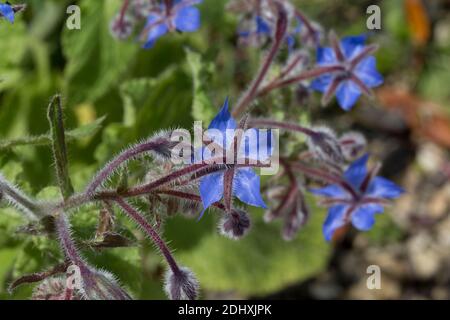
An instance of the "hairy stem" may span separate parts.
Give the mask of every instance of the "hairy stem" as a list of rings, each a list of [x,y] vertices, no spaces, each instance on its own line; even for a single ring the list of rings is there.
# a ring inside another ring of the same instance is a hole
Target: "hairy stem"
[[[19,209],[20,209],[30,217],[28,218],[37,219],[43,217],[45,213],[38,202],[30,198],[26,195],[20,190],[8,181],[0,174],[0,201],[2,197],[3,197]]]
[[[339,65],[330,65],[332,66],[317,67],[303,72],[296,76],[281,80],[273,81],[268,84],[262,88],[258,91],[257,96],[260,97],[266,95],[273,90],[289,85],[305,80],[312,79],[331,72],[341,71],[344,70],[344,67]]]
[[[119,197],[113,200],[124,210],[126,214],[140,226],[147,234],[153,242],[159,249],[166,260],[170,268],[174,274],[180,274],[181,272],[178,265],[165,242],[164,242],[159,235],[141,214],[134,208],[123,199]]]
[[[250,120],[249,121],[249,126],[254,127],[259,127],[264,126],[272,128],[276,128],[288,131],[301,133],[311,137],[317,134],[314,130],[295,124],[268,119],[252,119]]]
[[[316,31],[309,19],[299,10],[297,9],[295,9],[295,15],[302,23],[306,28],[310,37],[312,38],[312,40],[317,47],[319,44],[318,38],[316,35]]]
[[[195,202],[200,202],[202,201],[200,196],[199,195],[181,191],[175,190],[158,190],[156,193],[170,196],[178,198]],[[224,211],[226,210],[224,205],[219,202],[217,202],[212,204],[212,206]]]
[[[299,171],[311,177],[333,184],[338,184],[350,193],[354,199],[358,199],[359,196],[352,186],[346,181],[339,176],[335,175],[319,169],[309,167],[301,163],[297,162],[292,162],[288,165],[290,165],[292,169]]]
[[[91,195],[95,192],[98,187],[109,177],[113,174],[118,167],[124,163],[140,154],[157,149],[163,145],[168,143],[167,139],[161,138],[157,138],[159,139],[150,140],[132,147],[124,151],[107,164],[96,176],[92,182],[87,186],[85,193]]]
[[[120,12],[119,23],[122,24],[124,23],[124,20],[127,9],[128,9],[130,0],[124,0],[124,1],[120,10]]]
[[[75,243],[71,235],[70,224],[67,217],[63,211],[59,211],[55,218],[55,228],[60,240],[60,244],[63,251],[67,259],[68,259],[75,265],[79,267],[87,267],[83,259],[79,253]]]
[[[220,171],[225,169],[227,165],[221,164],[200,163],[202,164],[194,164],[180,169],[152,182],[124,190],[108,190],[96,192],[92,194],[83,193],[75,195],[62,202],[55,204],[53,211],[73,209],[92,202],[99,201],[113,200],[118,197],[126,198],[143,196],[156,191],[160,187],[172,183],[189,174],[194,174],[188,179],[182,180],[176,185],[185,185],[185,184],[196,180],[209,173]],[[268,167],[269,165],[258,163],[256,164],[240,164],[234,165],[238,168],[251,167]]]
[[[280,4],[278,7],[278,14],[277,25],[275,33],[275,38],[273,43],[258,72],[256,77],[247,91],[241,98],[236,105],[232,113],[233,117],[235,117],[241,114],[252,100],[254,99],[257,94],[258,90],[268,71],[280,47],[283,42],[286,32],[287,28],[287,14]]]

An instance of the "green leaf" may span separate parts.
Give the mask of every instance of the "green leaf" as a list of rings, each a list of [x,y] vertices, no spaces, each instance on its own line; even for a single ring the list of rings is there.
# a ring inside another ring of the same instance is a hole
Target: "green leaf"
[[[193,89],[193,98],[191,114],[195,120],[200,120],[209,123],[214,116],[217,111],[208,97],[206,93],[206,89],[204,85],[206,81],[207,76],[210,76],[212,65],[206,65],[202,62],[200,54],[192,51],[193,50],[186,49],[187,62],[189,66],[192,73]]]
[[[26,24],[19,20],[12,25],[8,23],[2,23],[0,30],[0,50],[1,54],[0,65],[0,91],[15,86],[17,82],[22,78],[23,74],[20,66],[27,50],[27,31]]]
[[[67,148],[65,138],[62,104],[60,95],[55,95],[52,99],[48,107],[47,117],[50,125],[50,129],[52,137],[52,149],[55,162],[57,180],[63,197],[66,198],[73,194],[74,190],[70,178],[68,170]]]
[[[122,42],[112,37],[109,31],[110,21],[118,11],[122,2],[118,0],[90,1],[85,0],[80,2],[82,17],[80,30],[64,30],[62,38],[63,52],[67,60],[67,65],[64,73],[66,85],[65,96],[68,96],[70,106],[84,101],[94,101],[102,96],[114,85],[120,81],[122,74],[126,71],[140,47],[135,42]]]
[[[133,79],[126,82],[120,87],[121,96],[124,103],[124,124],[132,128],[135,133],[135,139],[149,134],[153,130],[176,126],[192,126],[191,117],[187,116],[190,110],[192,93],[189,79],[182,70],[175,68],[169,68],[156,78],[145,78]]]
[[[286,286],[306,279],[322,271],[325,267],[329,256],[330,248],[323,238],[321,230],[324,216],[320,210],[313,210],[312,216],[309,222],[299,233],[296,239],[291,242],[286,242],[281,239],[280,232],[280,226],[275,224],[265,224],[255,211],[252,215],[255,221],[251,231],[244,239],[237,241],[231,240],[220,235],[216,232],[202,238],[196,246],[191,250],[178,251],[177,256],[183,264],[190,267],[196,273],[203,288],[207,290],[218,291],[226,291],[235,290],[241,295],[263,294],[279,290]],[[171,243],[177,248],[176,239]]]
[[[47,186],[39,191],[36,195],[36,199],[43,201],[55,201],[55,199],[58,199],[60,194],[60,190],[58,187],[54,186]]]
[[[4,249],[0,250],[0,261],[2,262],[0,265],[0,293],[5,293],[7,285],[6,281],[14,261],[18,253],[19,252],[15,249]]]

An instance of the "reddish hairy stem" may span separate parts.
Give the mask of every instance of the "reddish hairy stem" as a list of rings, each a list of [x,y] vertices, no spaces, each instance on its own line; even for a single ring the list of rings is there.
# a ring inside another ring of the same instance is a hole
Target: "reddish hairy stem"
[[[307,29],[309,34],[312,36],[313,40],[315,43],[315,45],[318,45],[317,40],[315,37],[315,33],[316,31],[309,20],[300,10],[296,9],[295,10],[295,16],[299,19],[300,19]]]
[[[199,195],[175,190],[161,190],[156,192],[156,193],[175,197],[193,201],[197,202],[201,202],[201,198]],[[212,206],[224,211],[226,210],[224,205],[219,202],[217,202],[212,204]]]
[[[183,185],[199,178],[212,172],[220,171],[226,169],[226,165],[203,163],[201,164],[194,164],[176,171],[166,176],[152,182],[126,190],[118,192],[117,190],[110,190],[100,191],[91,195],[84,193],[72,196],[67,200],[56,205],[54,210],[66,210],[86,204],[90,202],[97,201],[113,200],[118,197],[127,198],[141,196],[154,192],[156,188],[157,188],[172,182],[186,175],[193,173],[198,173],[189,179],[181,181],[179,185]],[[258,163],[256,164],[241,164],[233,165],[237,168],[252,167],[269,167],[269,165]]]
[[[258,97],[263,96],[267,94],[273,90],[279,88],[308,79],[315,78],[319,76],[327,73],[339,71],[343,71],[344,67],[340,65],[330,65],[332,66],[317,67],[313,69],[305,71],[298,75],[297,76],[282,80],[274,81],[271,82],[264,87],[259,90],[257,94]]]
[[[79,253],[75,243],[72,238],[69,223],[66,216],[64,212],[60,211],[55,218],[55,224],[56,230],[60,240],[60,243],[66,257],[74,264],[81,268],[86,266],[80,254]]]
[[[255,79],[248,90],[237,103],[236,106],[232,112],[233,117],[236,117],[242,113],[250,102],[254,99],[257,94],[260,85],[267,73],[282,43],[287,29],[287,14],[280,4],[278,7],[278,16],[277,25],[275,33],[275,39],[272,46],[261,67]]]
[[[171,182],[183,176],[194,172],[209,166],[213,166],[215,165],[203,164],[193,164],[193,165],[183,168],[172,173],[166,176],[154,181],[144,185],[136,187],[120,193],[121,196],[128,197],[136,196],[148,193],[156,188]]]
[[[159,235],[141,214],[124,200],[118,196],[114,200],[125,212],[129,217],[135,221],[138,225],[144,229],[144,230],[154,243],[159,249],[166,260],[169,266],[173,273],[177,275],[181,273],[178,265],[171,253],[168,247]]]
[[[95,191],[107,178],[111,176],[114,171],[121,165],[125,162],[140,154],[153,150],[168,142],[166,139],[159,138],[139,144],[124,151],[116,157],[110,162],[99,172],[91,183],[87,186],[85,194],[92,195]]]
[[[131,1],[127,0],[124,0],[124,2],[120,10],[119,24],[123,24],[126,11],[128,9],[129,3]]]
[[[287,76],[297,65],[300,61],[305,59],[305,56],[299,54],[281,71],[280,75],[274,80],[276,81],[280,80]]]
[[[313,130],[296,124],[283,122],[278,121],[269,119],[252,119],[250,120],[249,121],[249,126],[254,127],[259,127],[264,126],[272,128],[276,128],[288,131],[298,132],[306,135],[310,137],[316,135],[316,132]]]
[[[321,180],[326,181],[329,183],[337,184],[341,186],[351,194],[354,199],[359,199],[359,195],[357,193],[349,183],[340,177],[318,169],[309,167],[303,164],[297,162],[295,163],[290,163],[291,168],[299,171],[313,178],[317,178]]]
[[[297,195],[298,189],[297,182],[295,176],[292,171],[288,163],[288,162],[283,159],[280,159],[280,163],[284,168],[287,176],[290,182],[290,187],[288,192],[284,195],[276,209],[272,211],[270,218],[273,219],[277,218],[282,215],[282,214],[290,205],[292,201],[295,201],[295,196]]]

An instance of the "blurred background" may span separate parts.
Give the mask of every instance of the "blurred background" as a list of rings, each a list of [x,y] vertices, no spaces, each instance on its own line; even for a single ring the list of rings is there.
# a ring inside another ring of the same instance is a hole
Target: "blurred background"
[[[280,225],[262,223],[262,210],[252,210],[253,228],[245,239],[234,243],[216,233],[217,216],[208,215],[199,222],[182,216],[169,217],[163,230],[177,258],[196,273],[202,287],[202,298],[357,299],[450,299],[450,2],[445,0],[335,1],[315,0],[291,1],[313,20],[321,24],[325,30],[335,29],[341,36],[366,33],[367,6],[377,4],[381,7],[382,29],[373,32],[371,41],[381,44],[377,55],[378,68],[385,77],[385,84],[377,89],[375,100],[361,99],[351,112],[345,113],[334,102],[326,108],[321,108],[319,95],[303,95],[295,86],[264,98],[255,110],[256,114],[268,114],[301,122],[329,124],[338,132],[357,130],[365,134],[371,154],[383,161],[382,175],[395,181],[408,191],[378,218],[375,227],[367,233],[345,232],[333,244],[325,243],[321,230],[326,211],[315,207],[313,197],[309,202],[313,213],[308,224],[292,242],[284,242],[280,235]],[[206,0],[201,4],[202,26],[198,33],[164,35],[151,50],[142,50],[135,36],[123,42],[113,38],[109,31],[110,22],[120,9],[121,0],[84,1],[28,0],[26,11],[17,16],[14,25],[0,20],[0,172],[39,199],[53,199],[58,196],[50,149],[45,135],[48,131],[46,110],[50,97],[56,93],[63,94],[66,126],[71,129],[69,141],[70,174],[76,190],[80,191],[99,167],[125,146],[162,128],[191,127],[194,120],[210,121],[227,95],[234,103],[252,79],[261,57],[260,49],[238,47],[236,33],[239,17],[224,10],[227,0]],[[121,248],[101,249],[92,244],[99,213],[96,207],[87,207],[73,215],[74,232],[89,261],[114,273],[137,299],[165,298],[160,283],[164,268],[159,257],[140,232],[127,221],[117,217],[119,232],[129,240]],[[23,274],[45,270],[62,261],[57,242],[39,226],[28,225],[15,210],[1,206],[0,211],[0,299],[25,299],[30,297],[34,285],[22,285],[11,296],[7,291],[8,284]],[[65,25],[67,17],[66,9],[71,3],[81,6],[81,30],[68,30]],[[369,265],[378,265],[381,269],[381,290],[369,290],[366,285]],[[144,166],[136,166],[136,176],[145,172]],[[301,137],[286,144],[302,143]]]

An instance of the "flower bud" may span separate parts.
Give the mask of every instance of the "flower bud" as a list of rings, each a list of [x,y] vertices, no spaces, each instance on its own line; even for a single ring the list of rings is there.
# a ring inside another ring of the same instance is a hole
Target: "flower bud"
[[[361,133],[357,132],[349,132],[342,135],[339,139],[339,143],[345,160],[349,161],[353,161],[361,156],[364,152],[367,146],[367,142],[365,138]]]
[[[309,210],[305,203],[303,198],[299,196],[296,201],[296,204],[286,216],[284,224],[282,231],[282,236],[285,241],[289,241],[293,240],[299,230],[307,221],[309,214]]]
[[[219,229],[221,234],[231,239],[236,240],[241,238],[246,235],[249,230],[250,226],[250,219],[248,215],[245,211],[237,209],[233,209],[230,213],[226,213],[222,218],[219,224]]]
[[[198,298],[199,285],[197,280],[195,276],[191,270],[185,267],[180,267],[177,272],[173,272],[172,269],[168,269],[165,276],[165,284],[164,289],[166,293],[171,300],[194,300]]]
[[[171,159],[173,149],[181,143],[178,141],[172,141],[172,136],[175,130],[161,130],[152,136],[151,140],[159,143],[153,149],[151,153],[154,157],[154,161],[165,162]]]
[[[342,152],[341,147],[333,131],[326,127],[314,127],[315,134],[311,135],[308,140],[308,146],[310,151],[315,158],[326,163],[335,165],[339,165],[343,163],[344,159]]]
[[[75,272],[67,278],[67,286],[72,288],[80,293],[84,299],[91,300],[132,300],[131,296],[123,289],[120,286],[112,274],[101,270],[96,270],[92,268],[81,267],[79,273]],[[76,270],[77,266],[74,266],[74,270]],[[76,279],[79,274],[80,278]]]

